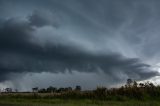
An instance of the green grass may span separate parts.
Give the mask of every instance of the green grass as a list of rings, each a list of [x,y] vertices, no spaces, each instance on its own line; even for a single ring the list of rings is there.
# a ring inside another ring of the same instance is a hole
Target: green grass
[[[54,93],[49,92],[45,92],[41,93],[40,92],[34,93],[28,92],[24,93],[20,92],[14,93],[15,92],[10,93],[4,92],[0,93],[0,106],[160,106],[160,86],[155,86],[151,83],[146,83],[142,85],[144,86],[136,86],[138,85],[134,84],[131,86],[123,86],[119,88],[117,88],[107,89],[103,87],[99,87],[95,90],[89,91],[78,91],[74,90],[70,91],[54,92]]]
[[[158,101],[139,101],[135,100],[123,101],[108,101],[92,100],[86,99],[76,100],[72,100],[56,99],[26,99],[20,98],[22,99],[18,98],[19,99],[14,98],[11,98],[7,99],[1,99],[0,102],[0,106],[160,106],[160,102]]]

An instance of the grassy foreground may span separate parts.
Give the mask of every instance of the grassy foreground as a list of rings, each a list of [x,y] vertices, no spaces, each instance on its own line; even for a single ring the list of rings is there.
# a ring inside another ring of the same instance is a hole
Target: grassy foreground
[[[86,100],[88,99],[82,100],[70,100],[54,99],[48,99],[50,100],[44,99],[46,100],[42,99],[17,99],[13,98],[15,99],[8,99],[0,100],[0,106],[160,106],[160,102],[156,101],[139,101],[135,100],[123,101],[108,101],[92,100]]]
[[[24,93],[20,92],[4,92],[0,93],[0,106],[160,106],[160,85],[156,86],[153,84],[149,82],[137,84],[135,81],[133,83],[130,79],[126,85],[119,88],[114,88],[108,89],[104,87],[98,87],[97,89],[89,91],[74,90],[68,89],[55,90],[54,88],[50,87],[50,89],[45,90],[45,89],[35,92],[28,92]]]
[[[1,94],[0,97],[0,106],[160,106],[160,101],[156,99],[148,100],[139,100],[124,98],[126,99],[113,99],[113,97],[109,100],[102,100],[82,98],[63,98],[56,98],[50,96],[52,95],[46,94],[40,94],[37,96],[33,95],[33,93],[27,93],[23,94],[19,93],[15,94],[14,93],[10,94],[5,93],[7,94]]]

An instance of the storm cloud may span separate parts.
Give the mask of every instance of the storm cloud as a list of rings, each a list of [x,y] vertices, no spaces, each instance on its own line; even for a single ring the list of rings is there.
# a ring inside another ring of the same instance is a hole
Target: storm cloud
[[[124,0],[120,1],[102,0],[98,1],[94,0],[73,0],[65,1],[47,0],[46,2],[42,1],[24,1],[27,3],[23,3],[20,1],[5,1],[1,0],[0,5],[2,16],[0,16],[0,82],[13,79],[13,74],[30,73],[40,73],[47,72],[55,74],[62,73],[65,75],[66,71],[82,73],[96,73],[97,75],[102,72],[106,76],[106,80],[112,79],[113,83],[117,81],[120,83],[124,81],[124,79],[131,78],[137,80],[145,80],[159,75],[158,70],[154,70],[153,65],[158,63],[158,56],[159,51],[158,46],[159,42],[158,29],[155,28],[159,26],[158,14],[159,12],[157,3],[160,3],[155,1],[128,1]],[[16,6],[13,10],[9,5]],[[21,7],[22,4],[25,8],[25,9]]]

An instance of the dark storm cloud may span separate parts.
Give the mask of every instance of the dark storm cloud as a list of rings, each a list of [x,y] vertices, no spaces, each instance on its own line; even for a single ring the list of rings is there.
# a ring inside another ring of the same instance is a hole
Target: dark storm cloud
[[[53,14],[49,11],[45,10],[47,11],[43,10],[39,11],[41,10],[36,10],[38,11],[34,11],[32,15],[28,17],[31,25],[38,27],[42,27],[48,25],[50,25],[54,27],[58,27],[58,21],[57,17],[53,16],[55,15]]]
[[[33,0],[23,1],[19,0],[15,1],[0,0],[0,76],[1,74],[0,80],[2,81],[10,79],[12,73],[45,72],[59,73],[60,72],[64,73],[67,69],[71,72],[75,71],[91,73],[94,72],[98,73],[102,71],[107,77],[111,77],[112,81],[121,81],[122,77],[131,78],[138,80],[144,80],[159,75],[159,72],[152,70],[152,65],[146,64],[149,60],[152,64],[151,57],[158,57],[159,51],[158,45],[159,45],[159,20],[160,15],[159,6],[160,2],[155,0],[133,0],[92,0],[44,0],[46,1],[38,0]]]
[[[52,73],[64,72],[67,70],[71,71],[90,72],[97,72],[102,71],[107,75],[111,76],[111,77],[119,80],[116,76],[120,73],[122,73],[126,75],[131,78],[133,78],[139,80],[146,79],[160,74],[158,72],[154,72],[151,70],[149,65],[142,63],[139,59],[133,58],[127,58],[120,55],[116,53],[100,54],[102,53],[96,54],[92,53],[88,51],[86,51],[81,48],[77,46],[73,46],[74,44],[65,45],[60,43],[58,45],[54,45],[54,41],[53,44],[47,44],[43,47],[33,42],[37,40],[33,38],[33,32],[36,31],[33,24],[30,24],[30,20],[28,21],[19,21],[16,19],[10,19],[5,21],[0,29],[0,59],[1,57],[0,63],[0,67],[1,81],[2,81],[9,78],[8,74],[12,73],[35,72],[54,72]]]

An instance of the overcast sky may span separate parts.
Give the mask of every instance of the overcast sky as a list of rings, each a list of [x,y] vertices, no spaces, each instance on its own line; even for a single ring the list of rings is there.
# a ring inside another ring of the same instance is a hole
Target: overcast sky
[[[29,90],[33,87],[37,86],[41,88],[50,86],[61,87],[81,85],[83,89],[93,89],[97,86],[107,86],[105,87],[117,86],[123,83],[129,78],[139,81],[148,80],[153,80],[154,82],[159,84],[160,50],[159,46],[160,44],[160,1],[156,0],[0,0],[0,88],[8,87],[17,88],[20,90]]]

